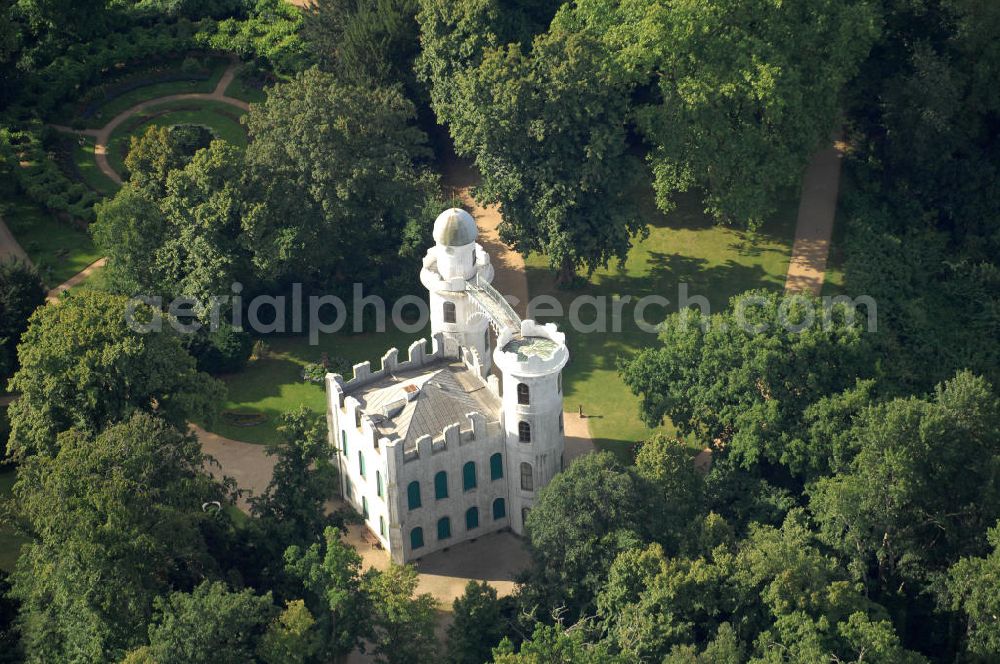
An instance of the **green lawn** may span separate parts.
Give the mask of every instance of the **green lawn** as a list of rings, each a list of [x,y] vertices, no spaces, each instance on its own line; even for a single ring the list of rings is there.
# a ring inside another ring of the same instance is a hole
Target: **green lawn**
[[[375,370],[381,366],[381,356],[393,345],[399,349],[401,358],[405,358],[408,346],[418,338],[429,337],[429,329],[422,333],[407,334],[391,329],[383,333],[369,333],[356,335],[340,334],[321,336],[318,346],[310,346],[306,337],[278,337],[266,339],[270,350],[264,358],[252,361],[246,369],[238,374],[224,378],[228,388],[228,399],[222,409],[231,411],[262,413],[269,417],[265,423],[254,426],[235,426],[221,418],[206,428],[223,436],[252,443],[265,444],[277,440],[276,428],[280,414],[303,405],[318,413],[325,413],[324,390],[322,384],[304,382],[300,376],[304,364],[321,361],[323,351],[331,358],[342,358],[352,364],[369,360]],[[350,378],[352,373],[348,370],[346,378]]]
[[[578,295],[606,296],[609,320],[612,295],[631,295],[633,300],[623,306],[619,333],[608,323],[607,332],[582,333],[571,330],[567,315],[556,321],[567,334],[571,355],[565,374],[565,409],[575,411],[582,404],[597,446],[626,455],[631,445],[648,437],[652,433],[638,418],[638,400],[623,384],[616,371],[616,358],[632,356],[637,350],[657,343],[655,335],[639,330],[634,321],[634,302],[641,297],[654,294],[670,299],[669,311],[677,311],[678,284],[688,283],[688,297],[704,295],[714,311],[722,310],[732,296],[751,288],[783,289],[794,232],[797,205],[791,192],[777,214],[755,235],[716,225],[702,211],[696,196],[684,196],[671,214],[665,217],[647,200],[643,207],[651,226],[648,238],[635,244],[622,270],[613,264],[607,269],[598,270],[584,287],[573,290],[556,289],[545,256],[532,256],[527,260],[530,296],[555,295],[568,315],[570,302]],[[661,306],[647,308],[646,320],[653,325],[665,316]],[[579,317],[584,322],[593,320],[593,307],[584,307]],[[669,424],[662,429],[671,433]]]
[[[120,174],[125,172],[124,159],[127,154],[132,136],[140,136],[151,126],[170,126],[180,124],[196,124],[209,128],[217,137],[244,148],[247,143],[246,132],[238,120],[246,111],[226,103],[206,100],[182,100],[155,105],[137,114],[121,125],[112,134],[109,141],[108,158],[112,167]]]
[[[97,166],[94,155],[94,138],[87,136],[79,136],[73,151],[73,159],[85,184],[95,191],[105,196],[110,196],[117,192],[119,185],[102,173]]]
[[[12,570],[19,554],[21,546],[26,540],[0,524],[0,569]],[[5,466],[0,468],[0,501],[10,498],[12,494],[12,488],[16,478],[16,470]]]
[[[137,88],[129,91],[109,101],[100,107],[95,114],[83,120],[84,126],[88,128],[100,128],[121,112],[139,103],[149,100],[174,94],[189,93],[208,93],[214,90],[229,63],[227,58],[213,58],[211,65],[212,69],[210,77],[205,80],[186,80],[158,83]],[[62,118],[65,123],[71,122],[75,118]]]
[[[249,103],[262,103],[266,98],[266,93],[262,90],[245,84],[241,77],[237,74],[224,92],[226,96],[231,97],[245,101]]]
[[[46,286],[53,287],[61,283],[80,271],[100,257],[87,231],[58,219],[35,204],[8,191],[3,192],[4,208],[2,214],[9,228],[38,270]]]

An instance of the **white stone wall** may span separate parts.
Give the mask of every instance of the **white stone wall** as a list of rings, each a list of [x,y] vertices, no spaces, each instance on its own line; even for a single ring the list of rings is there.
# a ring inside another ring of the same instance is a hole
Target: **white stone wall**
[[[406,453],[399,441],[386,445],[391,451],[388,473],[393,486],[394,509],[399,518],[394,523],[393,541],[401,544],[390,551],[394,561],[402,563],[509,526],[508,476],[504,465],[504,477],[491,480],[490,459],[493,454],[505,454],[502,429],[499,422],[488,423],[482,414],[471,413],[466,428],[461,429],[458,423],[446,428],[440,438],[424,437],[418,440],[416,450]],[[472,461],[476,468],[476,486],[468,490],[463,489],[464,465]],[[447,498],[437,499],[435,495],[435,476],[442,471],[446,473],[448,491]],[[421,507],[409,509],[409,484],[415,481],[420,484]],[[473,506],[479,509],[479,525],[471,530],[466,527],[466,511]],[[438,539],[438,521],[444,517],[450,518],[450,538]],[[411,532],[418,527],[423,531],[423,546],[414,550],[411,546]],[[493,502],[498,499],[504,499],[505,517],[493,520]]]

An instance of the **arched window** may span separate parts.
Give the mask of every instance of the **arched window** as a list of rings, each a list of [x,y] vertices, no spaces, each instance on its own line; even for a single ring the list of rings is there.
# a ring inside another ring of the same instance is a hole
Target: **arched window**
[[[449,301],[443,301],[443,321],[446,323],[456,323],[456,307],[454,303]]]
[[[422,528],[416,527],[410,532],[411,549],[417,549],[423,547],[424,543]]]
[[[407,490],[408,504],[408,509],[411,510],[421,507],[421,496],[420,485],[418,481],[413,481],[409,483]]]
[[[438,500],[448,498],[447,473],[444,471],[439,471],[435,476],[434,482],[435,490],[435,498]]]
[[[472,530],[479,527],[479,512],[477,507],[473,506],[467,510],[465,515],[466,527],[467,530]]]
[[[362,496],[362,516],[366,521],[369,517],[369,511],[367,499],[365,496]]]
[[[488,326],[484,334],[484,348],[487,354],[489,353],[490,345],[490,332]]]
[[[503,478],[503,462],[501,453],[494,453],[490,458],[490,472],[491,480],[495,480]]]
[[[518,430],[519,442],[531,442],[531,428],[529,423],[524,421],[520,421],[518,425]]]
[[[477,484],[476,469],[475,463],[472,460],[463,465],[463,490],[466,491],[476,488]]]
[[[506,517],[505,502],[504,498],[498,498],[494,500],[492,507],[492,514],[494,520],[498,520]]]
[[[362,477],[366,477],[365,462],[363,454],[359,449],[358,456],[359,472]]]
[[[376,488],[378,497],[383,497],[383,489],[382,478],[380,473],[377,469],[376,474]]]
[[[449,517],[443,517],[437,522],[438,539],[442,540],[450,538],[451,534],[450,519]]]
[[[523,405],[529,405],[529,385],[520,382],[517,386],[517,394],[518,404]]]
[[[533,491],[533,472],[531,464],[523,461],[520,466],[521,472],[521,490]]]
[[[346,430],[341,430],[342,444],[342,452],[345,457],[348,455],[348,451],[347,438]]]

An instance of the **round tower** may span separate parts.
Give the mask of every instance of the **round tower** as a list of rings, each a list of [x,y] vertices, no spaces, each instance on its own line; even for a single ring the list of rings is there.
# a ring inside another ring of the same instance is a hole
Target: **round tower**
[[[506,441],[506,474],[508,478],[511,528],[518,534],[523,534],[525,517],[539,491],[562,469],[564,449],[562,380],[561,373],[569,358],[564,335],[552,324],[540,325],[531,320],[524,320],[520,330],[503,330],[499,336],[492,360],[502,376],[501,400]]]
[[[442,333],[446,346],[463,350],[475,348],[478,353],[485,373],[491,369],[488,319],[480,313],[466,292],[470,284],[490,283],[495,275],[488,255],[476,241],[478,231],[474,217],[460,208],[451,208],[441,213],[434,222],[433,235],[435,246],[429,249],[423,263],[420,280],[429,291],[430,318],[432,334]]]

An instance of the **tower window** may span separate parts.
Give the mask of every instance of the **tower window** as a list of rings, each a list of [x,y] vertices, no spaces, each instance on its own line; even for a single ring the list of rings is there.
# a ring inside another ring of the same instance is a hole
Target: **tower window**
[[[358,455],[359,473],[362,477],[366,477],[365,462],[363,454],[359,449]]]
[[[503,478],[503,462],[501,453],[495,453],[490,458],[490,472],[491,480],[495,480]]]
[[[408,506],[409,511],[421,507],[421,495],[420,486],[418,481],[413,481],[409,483],[407,490]]]
[[[342,452],[345,457],[348,455],[348,451],[347,436],[346,430],[341,430],[342,446]]]
[[[382,537],[386,537],[386,533],[385,522],[384,517],[380,515],[379,518],[379,533]]]
[[[411,549],[416,549],[420,548],[424,546],[424,541],[422,529],[423,528],[417,527],[411,531],[410,535],[411,545]]]
[[[523,405],[529,405],[530,402],[529,397],[529,389],[528,385],[520,382],[517,386],[517,396],[518,404]]]
[[[454,303],[449,301],[443,301],[443,321],[446,323],[456,323],[456,307]]]
[[[382,479],[380,471],[376,470],[376,488],[378,497],[383,497],[383,488]]]
[[[472,530],[479,527],[479,509],[475,506],[468,509],[465,516],[467,530]]]
[[[498,498],[494,500],[492,507],[492,514],[494,520],[498,520],[506,517],[505,500],[502,498]]]
[[[362,496],[362,516],[366,521],[369,517],[369,511],[367,499],[365,496]]]
[[[559,432],[563,432],[564,428],[564,424],[563,415],[560,411],[559,418]]]
[[[518,425],[518,430],[519,442],[531,442],[531,428],[529,423],[524,421],[520,421]]]
[[[521,489],[527,491],[533,491],[533,470],[531,464],[523,461],[520,466],[521,472]]]

